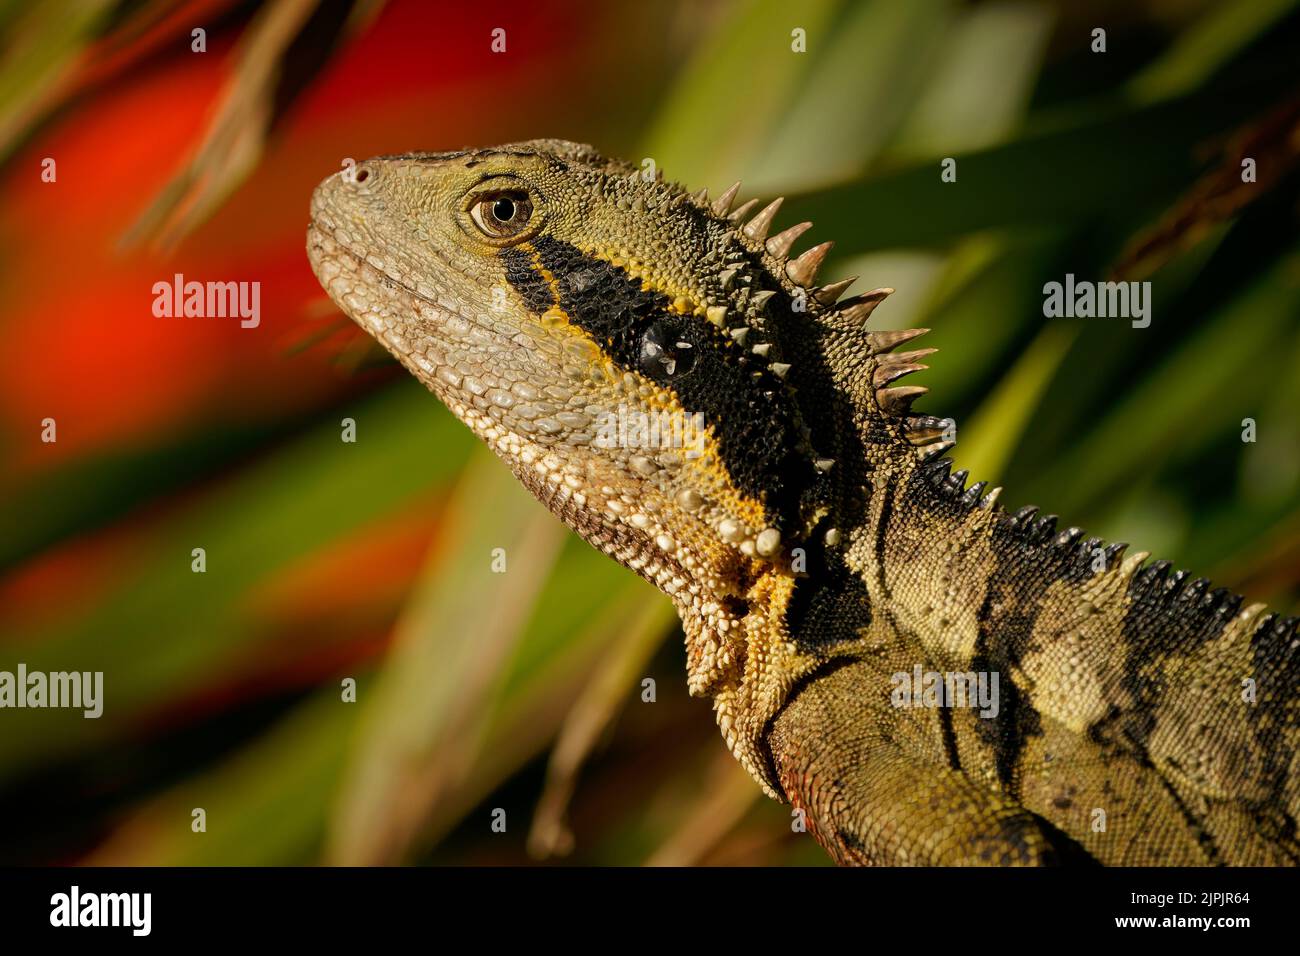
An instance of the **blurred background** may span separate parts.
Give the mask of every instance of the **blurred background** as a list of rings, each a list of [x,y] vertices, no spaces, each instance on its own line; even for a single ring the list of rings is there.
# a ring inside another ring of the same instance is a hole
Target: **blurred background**
[[[104,716],[93,721],[71,710],[0,710],[0,862],[132,864],[824,864],[823,854],[726,754],[707,703],[686,696],[681,635],[667,600],[568,533],[432,398],[328,304],[303,255],[310,190],[346,159],[552,136],[584,141],[714,194],[741,177],[742,198],[788,196],[781,222],[815,221],[808,243],[836,239],[831,275],[862,274],[858,289],[898,288],[872,320],[876,328],[931,326],[936,355],[919,410],[958,418],[957,466],[1005,488],[1007,508],[1033,503],[1092,533],[1134,544],[1292,614],[1300,588],[1300,73],[1300,3],[1289,0],[771,2],[575,3],[497,2],[6,2],[0,17],[0,669],[104,671]],[[1043,319],[1043,285],[1066,275],[1152,281],[1151,327],[1104,319]],[[153,317],[153,283],[186,279],[261,282],[261,324]],[[957,182],[940,182],[940,161],[956,158]],[[508,573],[491,573],[493,548],[507,551]],[[206,572],[191,571],[193,548],[205,549]]]

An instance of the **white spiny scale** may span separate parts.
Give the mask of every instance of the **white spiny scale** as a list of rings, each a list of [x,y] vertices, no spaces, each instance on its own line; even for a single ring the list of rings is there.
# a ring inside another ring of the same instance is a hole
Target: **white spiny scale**
[[[892,416],[898,416],[906,413],[912,401],[918,397],[928,392],[928,388],[921,386],[894,386],[886,388],[878,388],[876,392],[877,401],[886,413]]]
[[[751,300],[755,308],[760,310],[764,308],[769,300],[775,295],[775,291],[771,290],[764,290],[754,294]]]
[[[744,345],[746,339],[750,331],[749,327],[745,326],[740,326],[729,331],[730,336],[740,345]]]
[[[879,387],[885,385],[915,371],[927,369],[929,366],[919,363],[891,362],[879,364],[872,374],[872,385]]]
[[[764,241],[766,237],[772,222],[783,201],[783,197],[778,197],[766,206],[745,225],[742,231],[747,238],[760,242]]]
[[[926,328],[917,328],[913,329],[875,331],[867,334],[868,343],[873,353],[878,354],[887,353],[899,345],[912,340],[930,331]]]
[[[739,190],[741,185],[740,181],[737,181],[715,200],[712,206],[712,210],[715,215],[719,217],[725,217],[730,211],[734,200]]]
[[[806,287],[811,287],[816,278],[817,273],[833,245],[833,241],[826,241],[810,248],[786,265],[786,275],[796,284]]]
[[[904,352],[897,352],[887,353],[879,358],[882,362],[887,361],[893,363],[909,363],[918,361],[937,352],[937,348],[923,348]]]
[[[784,258],[788,253],[794,242],[812,226],[811,222],[806,221],[790,227],[767,240],[766,247],[768,253],[777,258]]]
[[[838,306],[837,313],[852,323],[864,325],[874,310],[886,297],[895,291],[891,288],[879,288],[844,301]]]
[[[848,288],[857,280],[858,276],[854,276],[823,286],[815,291],[814,296],[822,305],[827,306],[833,305]]]
[[[758,199],[751,199],[737,207],[728,214],[727,218],[730,222],[738,224],[744,220],[758,203]]]

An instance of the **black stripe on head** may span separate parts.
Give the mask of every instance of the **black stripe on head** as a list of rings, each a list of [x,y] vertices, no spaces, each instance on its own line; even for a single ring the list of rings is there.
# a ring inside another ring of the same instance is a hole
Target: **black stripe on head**
[[[513,247],[506,247],[499,252],[499,256],[504,264],[507,280],[521,297],[529,310],[540,315],[553,306],[558,306],[555,295],[542,273],[537,269],[530,254],[525,250]]]
[[[800,494],[817,478],[811,463],[800,451],[794,405],[782,381],[705,319],[673,313],[666,294],[642,288],[642,283],[614,265],[585,254],[572,245],[543,236],[532,244],[540,263],[556,282],[554,292],[525,249],[512,247],[501,250],[508,280],[531,309],[540,313],[557,304],[574,324],[586,331],[620,368],[641,374],[674,392],[687,414],[700,413],[716,437],[722,459],[735,485],[744,495],[763,502],[770,521],[783,532],[798,526]],[[659,349],[670,361],[658,361]]]

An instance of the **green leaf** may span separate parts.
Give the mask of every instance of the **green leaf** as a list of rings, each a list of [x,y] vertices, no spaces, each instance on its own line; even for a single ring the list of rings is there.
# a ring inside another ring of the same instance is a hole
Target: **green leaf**
[[[1079,329],[1058,324],[1045,326],[959,433],[961,440],[954,458],[961,468],[968,469],[975,480],[986,480],[995,485],[1000,479],[1007,462],[1029,427],[1042,396],[1052,378],[1056,375]]]
[[[1080,507],[1118,486],[1129,474],[1149,472],[1156,461],[1208,427],[1238,427],[1239,411],[1224,401],[1224,397],[1238,392],[1250,377],[1255,363],[1292,324],[1300,308],[1300,285],[1295,282],[1299,251],[1292,252],[1189,338],[1161,366],[1121,395],[1103,419],[1071,448],[1037,482],[1043,492],[1051,490],[1057,507]]]
[[[1296,0],[1236,0],[1232,3],[1211,4],[1198,21],[1178,35],[1171,47],[1127,84],[1126,93],[1134,103],[1147,103],[1185,93],[1206,82],[1214,72],[1296,9]]]
[[[907,4],[877,0],[855,4],[826,36],[809,36],[810,52],[796,55],[811,60],[810,70],[796,97],[768,140],[739,174],[754,191],[801,189],[847,179],[865,168],[892,136],[925,81],[951,4],[948,0],[913,0]]]
[[[734,4],[730,16],[708,37],[702,41],[655,118],[643,152],[675,181],[722,190],[737,178],[747,177],[786,111],[812,58],[791,50],[793,28],[805,29],[810,44],[826,43],[829,26],[839,5],[838,0],[812,0],[799,5],[796,12],[778,0],[756,0]],[[737,87],[743,77],[743,90]]]
[[[840,254],[944,244],[977,232],[1014,226],[1066,226],[1114,216],[1128,219],[1175,197],[1191,182],[1199,167],[1195,148],[1203,139],[1241,120],[1236,105],[1215,92],[1132,111],[1120,111],[1067,128],[1034,133],[1008,143],[957,157],[957,181],[943,183],[937,162],[887,172],[858,181],[792,197],[785,206],[792,221],[811,219],[822,233],[835,237]],[[1266,97],[1269,83],[1261,80],[1239,91],[1242,96]]]
[[[43,763],[131,731],[142,712],[166,706],[219,679],[264,637],[243,598],[272,574],[368,523],[393,512],[452,475],[469,450],[471,435],[413,380],[365,402],[353,414],[359,424],[356,444],[341,443],[338,424],[327,423],[258,465],[201,495],[137,546],[117,585],[103,598],[87,600],[74,616],[0,647],[0,665],[9,668],[21,659],[32,670],[104,671],[105,714],[97,721],[52,711],[14,710],[6,720],[10,732],[0,736],[0,779],[30,764]],[[206,549],[207,573],[191,572],[193,548]]]
[[[533,603],[552,572],[565,530],[486,449],[480,449],[463,475],[448,507],[449,523],[408,603],[378,679],[363,706],[363,718],[340,794],[332,833],[331,860],[348,866],[400,861],[433,805],[445,792],[456,789],[470,770],[481,743],[486,712],[506,662],[522,637]]]
[[[1029,102],[1048,41],[1051,13],[1045,4],[1018,2],[992,2],[961,11],[927,66],[932,65],[930,80],[887,151],[889,159],[953,155],[991,146],[1011,133],[1019,123]],[[913,55],[915,47],[904,47],[905,54]]]

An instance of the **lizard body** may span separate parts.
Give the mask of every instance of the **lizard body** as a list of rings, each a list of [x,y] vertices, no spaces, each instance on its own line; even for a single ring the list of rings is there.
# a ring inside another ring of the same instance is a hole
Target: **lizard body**
[[[769,795],[792,802],[836,862],[889,864],[1102,862],[1108,864],[1295,864],[1300,857],[1299,648],[1295,622],[1134,555],[1024,510],[1012,516],[944,459],[951,422],[910,410],[922,388],[894,383],[933,351],[909,344],[925,330],[867,331],[866,320],[889,289],[841,299],[848,283],[815,284],[828,243],[790,255],[807,223],[770,235],[779,200],[756,213],[752,202],[733,210],[735,187],[713,202],[577,144],[545,139],[489,149],[376,158],[325,180],[314,193],[307,254],[321,283],[338,305],[389,350],[505,461],[522,483],[587,541],[667,592],[684,622],[690,693],[711,698],[726,745]],[[988,686],[980,709],[959,704]]]

